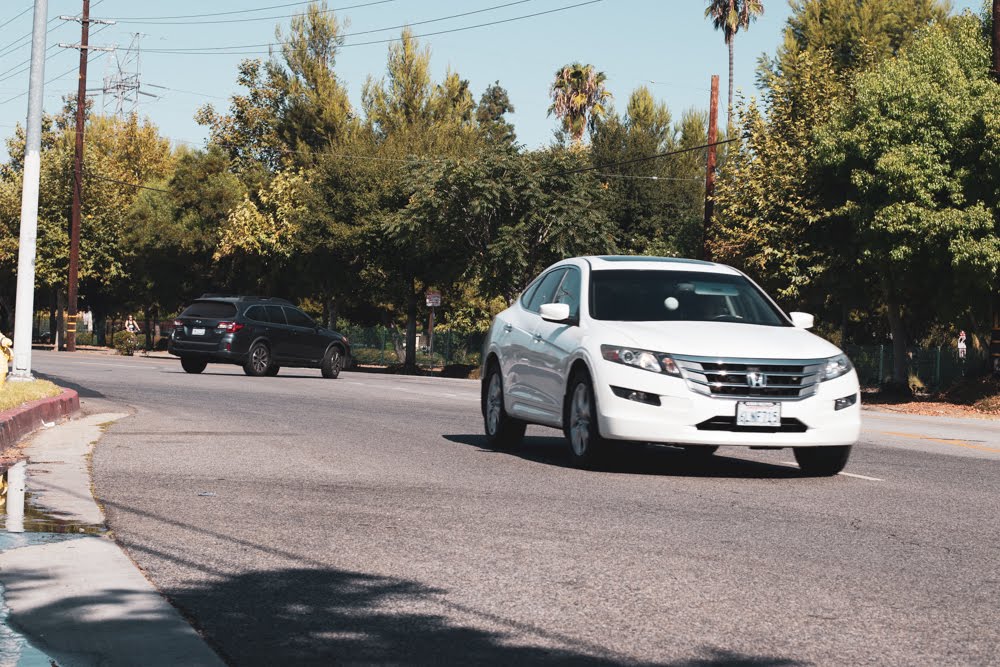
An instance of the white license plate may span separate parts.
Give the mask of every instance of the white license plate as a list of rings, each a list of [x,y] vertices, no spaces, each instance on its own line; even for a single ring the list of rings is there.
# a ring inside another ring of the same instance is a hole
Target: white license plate
[[[781,403],[769,402],[738,402],[736,409],[736,420],[738,426],[754,426],[777,427],[781,426]]]
[[[192,328],[192,335],[205,335],[206,331],[206,329],[202,327],[197,327],[199,328]]]

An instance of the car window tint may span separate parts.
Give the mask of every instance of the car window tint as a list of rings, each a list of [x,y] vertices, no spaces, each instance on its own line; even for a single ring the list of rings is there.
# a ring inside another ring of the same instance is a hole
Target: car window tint
[[[196,301],[190,305],[181,313],[181,317],[197,317],[215,319],[230,318],[235,316],[237,312],[236,306],[232,303],[216,301]]]
[[[285,315],[289,324],[294,326],[305,327],[314,327],[315,325],[312,319],[303,312],[297,309],[289,307],[284,307]]]
[[[277,324],[287,324],[283,310],[280,306],[268,305],[264,307],[267,315],[267,321]]]
[[[632,321],[703,321],[728,322],[774,326],[792,326],[764,294],[746,278],[740,275],[679,271],[608,270],[591,272],[589,301],[591,317],[601,320]]]
[[[555,295],[554,303],[564,303],[570,305],[570,317],[577,317],[579,313],[581,279],[579,270],[575,268],[568,268],[564,277]]]
[[[521,296],[521,303],[523,307],[527,308],[531,298],[534,292],[538,286],[541,281],[540,278],[536,278],[524,291]]]
[[[566,269],[556,269],[543,277],[538,286],[532,294],[526,309],[536,312],[540,311],[540,306],[547,303],[553,303],[556,295],[556,291]]]
[[[245,315],[246,318],[261,322],[267,322],[268,320],[265,312],[263,306],[251,306],[246,310]]]

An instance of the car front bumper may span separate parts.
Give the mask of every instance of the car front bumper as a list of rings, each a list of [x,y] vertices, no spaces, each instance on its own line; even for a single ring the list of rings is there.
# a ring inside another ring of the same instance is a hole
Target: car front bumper
[[[859,437],[861,424],[859,385],[854,371],[836,379],[820,383],[816,394],[805,399],[774,401],[781,404],[782,420],[796,420],[786,427],[767,430],[755,427],[719,426],[717,422],[734,421],[739,400],[764,401],[769,399],[737,399],[708,396],[690,390],[683,379],[605,363],[594,383],[598,406],[598,418],[601,435],[608,438],[632,441],[690,445],[779,447],[803,447],[853,445]],[[651,405],[621,397],[612,392],[612,385],[657,396],[661,405]],[[855,404],[835,411],[835,400],[855,395]]]

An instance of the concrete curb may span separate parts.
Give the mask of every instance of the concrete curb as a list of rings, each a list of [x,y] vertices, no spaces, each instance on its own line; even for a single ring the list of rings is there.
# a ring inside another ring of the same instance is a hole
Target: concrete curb
[[[26,436],[30,434],[42,426],[44,422],[55,422],[79,411],[80,407],[79,395],[76,391],[69,389],[64,389],[60,395],[54,397],[36,400],[10,410],[0,412],[0,454]]]

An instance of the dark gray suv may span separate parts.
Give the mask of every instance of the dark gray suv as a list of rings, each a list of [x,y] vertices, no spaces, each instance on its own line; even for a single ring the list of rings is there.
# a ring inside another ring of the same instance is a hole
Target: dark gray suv
[[[192,302],[174,321],[174,329],[168,343],[168,351],[180,358],[183,369],[189,373],[201,373],[209,363],[228,363],[242,366],[247,375],[255,376],[276,375],[282,366],[320,368],[324,378],[336,378],[342,369],[350,366],[350,345],[348,339],[340,333],[320,327],[304,312],[284,299],[249,296],[226,296],[207,294]]]

